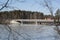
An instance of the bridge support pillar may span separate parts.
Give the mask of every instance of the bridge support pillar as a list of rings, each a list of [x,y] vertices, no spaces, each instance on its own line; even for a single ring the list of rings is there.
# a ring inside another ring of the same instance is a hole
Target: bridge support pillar
[[[21,25],[23,25],[23,21],[21,21]]]
[[[38,25],[37,21],[35,21],[36,25]]]

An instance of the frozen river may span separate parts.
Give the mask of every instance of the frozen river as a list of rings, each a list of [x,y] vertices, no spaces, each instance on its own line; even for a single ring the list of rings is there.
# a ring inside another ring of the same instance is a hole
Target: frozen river
[[[11,27],[12,30],[11,31],[7,31],[9,30],[7,26],[8,25],[1,25],[0,23],[0,40],[60,40],[60,36],[55,29],[55,26],[50,26],[46,25],[48,26],[44,25],[26,25],[14,24],[10,24],[9,27]]]

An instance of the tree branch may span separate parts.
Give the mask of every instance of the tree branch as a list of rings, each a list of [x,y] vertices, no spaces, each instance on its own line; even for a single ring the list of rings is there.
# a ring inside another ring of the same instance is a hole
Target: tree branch
[[[2,5],[2,8],[0,8],[1,11],[4,7],[6,7],[9,1],[10,0],[7,0],[7,1],[3,7]]]

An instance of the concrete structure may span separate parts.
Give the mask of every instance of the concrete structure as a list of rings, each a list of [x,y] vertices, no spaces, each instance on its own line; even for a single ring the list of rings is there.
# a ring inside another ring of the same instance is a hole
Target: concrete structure
[[[54,23],[54,20],[48,20],[36,19],[14,19],[9,22],[11,23],[17,23],[17,22],[21,24],[21,25],[26,24],[36,24],[34,25],[43,24],[49,24]]]

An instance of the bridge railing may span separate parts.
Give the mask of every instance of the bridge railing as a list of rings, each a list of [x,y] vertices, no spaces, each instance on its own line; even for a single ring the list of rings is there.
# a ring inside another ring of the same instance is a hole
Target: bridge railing
[[[38,25],[38,21],[40,23],[51,23],[49,22],[53,23],[54,21],[55,20],[50,20],[38,19],[13,19],[13,21],[12,19],[13,23],[17,23],[18,21],[22,26],[24,23],[24,22],[28,24],[30,23],[31,25],[31,22],[35,24],[36,25]]]

